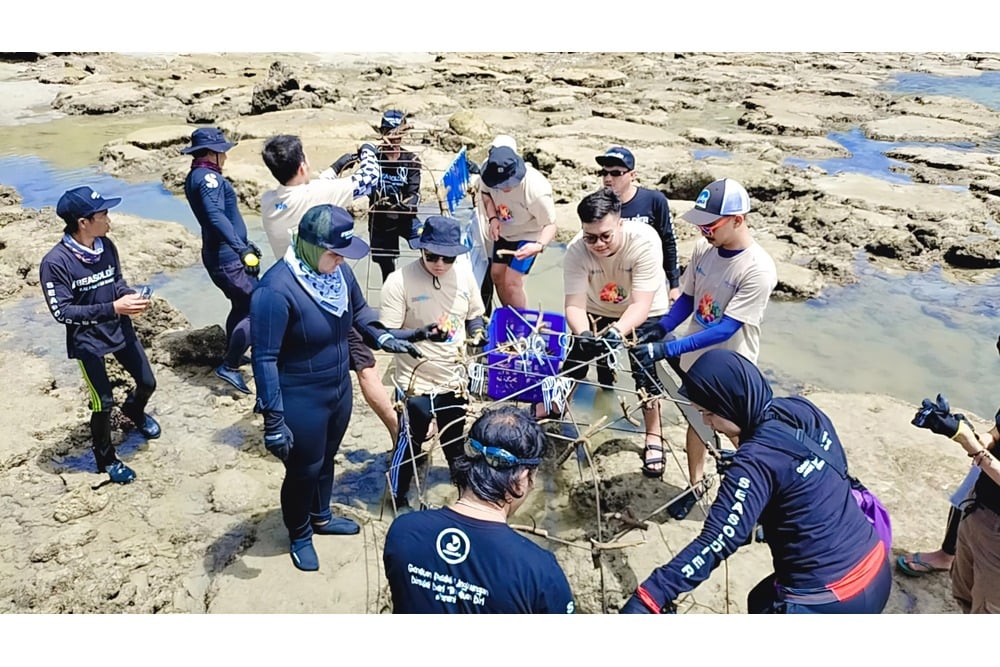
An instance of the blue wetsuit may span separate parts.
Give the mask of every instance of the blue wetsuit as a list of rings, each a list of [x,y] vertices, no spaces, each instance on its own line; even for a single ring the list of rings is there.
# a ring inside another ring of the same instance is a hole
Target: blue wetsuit
[[[882,542],[852,496],[850,482],[824,462],[818,460],[777,422],[801,429],[827,449],[832,460],[847,460],[833,424],[815,405],[801,397],[772,399],[769,385],[753,364],[733,351],[716,349],[708,352],[690,368],[681,390],[691,401],[741,426],[740,444],[729,465],[701,534],[669,563],[655,570],[636,593],[650,605],[662,607],[707,579],[712,570],[749,539],[756,523],[760,523],[771,551],[775,573],[760,583],[748,597],[749,612],[879,613],[885,605],[891,583],[891,572]]]
[[[448,508],[409,513],[398,517],[392,523],[386,536],[383,559],[392,597],[394,613],[538,613],[560,614],[575,613],[575,604],[566,577],[552,553],[538,546],[503,523],[486,521],[464,516]]]
[[[351,417],[352,407],[352,388],[349,372],[348,332],[354,324],[370,344],[386,331],[377,324],[377,314],[366,302],[352,270],[344,263],[339,268],[349,291],[349,306],[339,318],[318,305],[302,288],[284,261],[279,261],[267,271],[251,299],[250,317],[253,336],[253,365],[257,391],[256,411],[264,413],[266,419],[283,418],[294,436],[294,445],[285,464],[286,472],[281,491],[282,517],[293,541],[312,535],[311,523],[320,524],[331,518],[330,503],[334,473],[334,460]]]
[[[226,321],[227,348],[224,364],[229,368],[237,368],[250,343],[250,295],[257,285],[258,279],[245,273],[241,258],[249,247],[246,225],[239,210],[235,190],[216,165],[205,160],[195,159],[185,182],[184,189],[186,198],[201,228],[202,236],[202,261],[211,279],[231,303],[231,309]]]

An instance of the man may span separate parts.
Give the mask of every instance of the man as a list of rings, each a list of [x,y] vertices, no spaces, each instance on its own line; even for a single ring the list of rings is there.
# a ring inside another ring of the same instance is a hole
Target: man
[[[596,162],[603,168],[598,172],[604,187],[611,188],[622,202],[621,217],[623,221],[633,221],[650,225],[658,234],[662,248],[663,268],[668,284],[668,294],[671,304],[680,296],[679,282],[680,276],[677,261],[677,247],[667,198],[662,192],[636,186],[634,182],[635,176],[635,160],[631,151],[621,146],[613,146],[603,154],[595,157]],[[614,384],[614,374],[603,360],[598,362],[597,368],[598,382],[604,385]]]
[[[726,178],[712,182],[701,191],[693,208],[680,218],[697,226],[703,236],[697,243],[681,280],[681,295],[659,323],[642,332],[644,337],[662,339],[692,315],[685,337],[637,345],[632,353],[643,362],[680,358],[676,368],[682,375],[707,350],[717,348],[734,350],[755,364],[759,351],[760,327],[769,298],[777,283],[776,267],[771,257],[753,238],[745,216],[751,209],[749,196],[743,186],[734,180]],[[706,449],[693,427],[689,425],[686,442],[689,473],[692,489],[667,510],[676,519],[684,518],[700,497]]]
[[[488,218],[490,238],[494,241],[491,269],[491,277],[502,305],[522,309],[528,307],[524,281],[536,258],[554,238],[556,233],[554,204],[551,185],[542,174],[529,165],[508,145],[500,145],[492,148],[480,176],[480,195]]]
[[[507,526],[507,519],[520,507],[535,484],[536,471],[545,452],[546,438],[540,426],[525,412],[510,403],[483,413],[472,425],[464,451],[455,461],[454,481],[460,494],[458,500],[446,508],[411,513],[394,519],[386,536],[383,559],[392,597],[394,613],[574,613],[575,605],[567,580],[554,556]]]
[[[413,341],[424,357],[419,360],[404,356],[395,357],[395,384],[404,391],[410,437],[400,438],[391,461],[390,479],[396,511],[408,507],[407,495],[414,472],[415,462],[432,420],[436,422],[441,444],[451,469],[460,452],[467,405],[464,377],[453,372],[460,361],[463,345],[481,345],[486,332],[483,318],[484,308],[477,284],[468,263],[456,263],[456,258],[470,250],[462,243],[460,225],[457,220],[442,216],[429,216],[425,222],[420,236],[409,244],[421,252],[421,257],[390,275],[382,289],[380,315],[382,324],[391,330],[404,329],[395,336]],[[407,330],[418,330],[416,336],[410,337]]]
[[[247,229],[239,209],[235,190],[222,173],[228,151],[237,144],[227,141],[222,131],[217,128],[198,128],[192,134],[192,145],[180,150],[185,154],[191,154],[193,158],[184,186],[185,196],[202,230],[202,261],[212,281],[232,304],[226,323],[227,348],[222,364],[215,369],[215,374],[244,394],[251,393],[239,368],[250,345],[250,297],[258,282],[260,249],[247,239]]]
[[[47,253],[40,263],[40,281],[45,299],[54,318],[66,327],[67,356],[72,359],[77,359],[90,393],[92,447],[98,472],[107,472],[112,482],[126,484],[136,479],[134,471],[117,458],[111,438],[111,411],[115,403],[104,357],[112,353],[136,382],[135,391],[128,396],[121,411],[148,440],[158,438],[161,433],[159,423],[143,411],[156,387],[155,379],[144,350],[135,333],[130,317],[140,315],[148,308],[150,300],[129,287],[123,277],[116,245],[106,236],[110,229],[108,210],[121,202],[121,198],[105,198],[86,185],[66,191],[57,202],[56,212],[65,224],[62,240]]]
[[[261,201],[262,224],[275,257],[280,261],[288,252],[291,241],[291,231],[296,229],[305,212],[316,205],[329,204],[345,209],[353,199],[370,195],[379,179],[380,172],[375,146],[363,143],[357,155],[347,154],[341,157],[315,180],[311,179],[311,168],[299,137],[292,135],[277,135],[267,140],[262,150],[262,158],[279,185],[276,189],[263,193]],[[366,401],[386,427],[394,443],[397,437],[397,416],[375,367],[375,357],[356,329],[347,333],[350,352],[350,369],[356,373],[359,386]],[[350,177],[338,178],[337,174],[353,162],[361,161],[357,172]]]
[[[418,157],[411,152],[402,150],[401,145],[404,132],[409,129],[404,112],[390,109],[383,114],[380,125],[382,140],[378,154],[381,176],[376,186],[369,218],[369,231],[373,259],[380,266],[383,283],[395,269],[395,260],[399,255],[399,239],[412,240],[417,221],[416,214],[420,199],[421,167]]]
[[[565,313],[567,325],[575,337],[563,367],[569,377],[580,380],[586,375],[588,363],[596,357],[607,357],[610,350],[621,347],[623,339],[638,327],[656,323],[670,308],[657,234],[650,226],[621,219],[622,202],[610,187],[585,196],[577,208],[583,230],[568,244],[564,264]],[[664,464],[659,400],[653,400],[643,405],[645,442],[643,473],[650,477],[662,477]],[[662,389],[656,380],[655,365],[652,361],[642,363],[629,359],[635,386],[651,396],[661,395]],[[536,406],[536,417],[546,416]]]

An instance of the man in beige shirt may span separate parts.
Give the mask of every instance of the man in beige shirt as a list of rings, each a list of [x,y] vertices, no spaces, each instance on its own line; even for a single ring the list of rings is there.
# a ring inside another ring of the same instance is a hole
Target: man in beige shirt
[[[357,156],[350,154],[343,156],[315,180],[311,179],[311,169],[299,137],[292,135],[276,135],[266,142],[262,151],[263,160],[280,185],[276,189],[263,193],[261,200],[262,224],[276,260],[280,260],[289,250],[291,234],[307,210],[315,206],[325,204],[346,208],[353,199],[368,196],[379,179],[380,170],[375,149],[371,144],[362,144]],[[351,369],[357,374],[359,386],[366,401],[387,428],[394,443],[397,438],[398,421],[395,411],[375,367],[375,357],[358,332],[352,328],[348,336]],[[356,173],[349,177],[337,178],[342,167],[359,159],[360,163]]]
[[[488,219],[490,237],[494,242],[491,264],[491,277],[502,305],[522,309],[528,307],[524,281],[536,258],[556,236],[555,209],[551,186],[545,177],[522,159],[509,145],[497,145],[492,148],[480,174],[480,194]]]
[[[579,380],[586,376],[589,363],[622,346],[622,338],[638,327],[657,322],[670,307],[666,279],[663,269],[661,244],[655,230],[643,223],[622,221],[621,216],[621,200],[610,187],[585,196],[577,208],[583,230],[568,244],[564,264],[565,311],[567,324],[575,338],[562,369],[567,376]],[[646,463],[643,469],[648,476],[662,476],[663,451],[659,400],[651,400],[643,405]],[[652,362],[642,364],[629,358],[635,387],[654,397],[662,393]],[[545,410],[536,406],[536,418]],[[658,461],[659,467],[651,468]]]
[[[478,345],[485,339],[484,308],[477,283],[467,262],[455,261],[469,250],[462,242],[460,224],[454,219],[442,216],[429,216],[424,223],[420,237],[409,242],[412,248],[420,250],[421,257],[389,275],[382,289],[380,321],[387,328],[405,330],[396,336],[413,341],[422,355],[422,359],[395,357],[394,377],[398,392],[403,393],[409,422],[409,437],[400,437],[390,465],[390,484],[396,509],[408,507],[407,493],[414,473],[415,459],[420,452],[432,420],[436,422],[441,444],[450,467],[462,450],[462,438],[468,401],[465,394],[466,378],[459,371],[462,348],[467,344]]]

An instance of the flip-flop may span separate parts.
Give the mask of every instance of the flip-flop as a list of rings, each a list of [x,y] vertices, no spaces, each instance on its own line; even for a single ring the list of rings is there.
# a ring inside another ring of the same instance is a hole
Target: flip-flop
[[[936,567],[926,562],[920,557],[920,553],[915,553],[909,556],[902,555],[897,558],[896,563],[897,569],[908,576],[915,577],[920,577],[933,572],[948,571],[948,568],[942,568]],[[916,569],[912,566],[918,566],[923,569]],[[907,562],[908,558],[913,564]]]

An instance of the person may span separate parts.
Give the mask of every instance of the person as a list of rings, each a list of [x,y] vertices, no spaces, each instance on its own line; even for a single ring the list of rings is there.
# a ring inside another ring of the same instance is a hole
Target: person
[[[193,158],[184,186],[186,199],[201,228],[202,236],[202,261],[212,281],[232,304],[226,322],[226,350],[222,364],[215,369],[215,375],[245,394],[251,394],[240,369],[250,344],[249,306],[251,294],[257,285],[262,251],[248,239],[246,225],[239,210],[236,193],[231,184],[222,174],[228,151],[237,144],[227,141],[220,128],[197,128],[191,135],[191,145],[180,150],[183,154],[191,154]]]
[[[963,489],[972,490],[978,476],[979,468],[972,466],[966,478],[952,497],[946,524],[945,534],[939,549],[935,551],[926,553],[916,552],[900,555],[896,558],[896,566],[899,571],[910,577],[918,577],[935,572],[950,570],[956,554],[959,526],[962,516],[961,503],[966,500],[967,496]]]
[[[968,453],[974,466],[981,469],[959,525],[956,550],[951,569],[952,594],[963,613],[1000,613],[1000,463],[997,459],[1000,451],[1000,409],[995,415],[992,429],[978,436],[964,415],[952,413],[947,399],[939,393],[935,401],[925,397],[912,422],[915,426],[927,429],[956,441]]]
[[[374,145],[363,143],[358,152],[343,155],[316,179],[311,179],[311,168],[299,137],[294,135],[276,135],[266,141],[262,150],[263,161],[279,184],[276,189],[265,192],[261,199],[262,224],[276,260],[280,260],[289,252],[292,230],[296,227],[306,211],[316,205],[329,204],[344,208],[354,199],[370,195],[381,174]],[[356,375],[360,389],[367,403],[384,424],[393,442],[397,439],[397,416],[376,368],[375,357],[357,330],[352,328],[348,333],[350,357],[349,367]],[[359,162],[359,168],[349,177],[339,178],[338,174],[349,165]]]
[[[643,364],[668,358],[674,360],[671,365],[681,375],[707,350],[719,348],[735,350],[755,364],[759,355],[760,328],[770,296],[777,284],[777,271],[773,260],[753,238],[746,217],[751,208],[749,195],[743,186],[735,180],[725,178],[710,183],[700,193],[693,208],[680,217],[697,226],[703,236],[696,244],[681,280],[681,295],[658,323],[641,332],[641,337],[659,341],[634,347],[633,352]],[[676,520],[684,519],[702,494],[706,446],[690,424],[686,436],[686,450],[691,488],[668,511]],[[667,335],[691,316],[685,337],[667,340]]]
[[[396,359],[394,374],[397,391],[404,395],[409,427],[408,437],[399,438],[390,466],[390,483],[395,510],[408,508],[407,494],[414,474],[415,458],[434,420],[450,470],[461,452],[467,405],[464,376],[454,373],[465,344],[481,345],[485,339],[484,309],[479,290],[468,264],[456,264],[456,258],[470,250],[462,243],[460,222],[446,216],[428,216],[423,225],[421,235],[409,243],[412,248],[420,251],[421,257],[391,274],[382,288],[380,314],[383,325],[391,329],[418,329],[419,333],[409,337],[423,354],[420,361],[403,356]]]
[[[525,279],[537,257],[556,236],[555,209],[551,185],[545,177],[507,145],[499,145],[491,148],[480,175],[479,192],[488,219],[490,239],[494,240],[490,274],[501,304],[524,310],[527,306]]]
[[[460,496],[453,504],[439,509],[414,512],[396,517],[386,534],[383,559],[395,613],[574,613],[575,605],[569,584],[554,555],[508,527],[507,520],[524,503],[536,482],[536,473],[546,451],[546,438],[541,428],[527,412],[509,403],[484,412],[472,425],[462,454],[456,458],[453,480]]]
[[[747,601],[748,613],[881,613],[889,597],[892,577],[885,546],[852,494],[852,483],[836,469],[846,470],[846,455],[829,417],[805,397],[774,398],[769,384],[755,364],[733,350],[717,348],[704,353],[686,372],[680,391],[702,414],[706,424],[735,440],[737,448],[728,463],[720,487],[700,534],[665,565],[654,570],[623,606],[621,613],[660,613],[671,610],[678,596],[697,587],[725,559],[747,542],[759,522],[771,553],[774,572],[751,589]],[[812,452],[825,450],[830,459],[821,461]],[[804,444],[804,437],[816,443],[812,448]]]
[[[490,227],[480,188],[480,177],[486,161],[482,165],[469,161],[470,182],[468,190],[473,202],[474,214],[473,222],[475,226],[471,230],[476,242],[481,244],[482,248],[481,252],[486,255],[486,266],[481,281],[481,296],[486,310],[484,314],[488,317],[492,314],[495,289],[491,275],[489,259],[492,255],[494,242],[490,233]],[[516,153],[518,149],[516,139],[509,135],[502,134],[496,136],[487,148],[487,153],[497,146],[506,146]]]
[[[399,239],[411,240],[415,235],[415,229],[419,224],[416,214],[420,199],[421,165],[416,155],[401,148],[401,142],[404,134],[409,128],[405,114],[398,110],[388,110],[382,114],[379,131],[383,140],[377,149],[381,176],[375,188],[368,224],[373,258],[380,268],[383,282],[395,269],[395,261],[399,254]]]
[[[313,534],[355,534],[360,527],[352,520],[333,516],[330,507],[334,474],[334,461],[352,413],[352,389],[347,370],[349,354],[347,335],[353,324],[364,332],[368,340],[389,352],[420,355],[412,343],[395,338],[377,323],[377,313],[368,306],[352,271],[343,259],[360,259],[369,251],[366,243],[353,235],[354,220],[345,209],[326,204],[310,208],[303,217],[291,251],[267,271],[251,300],[251,328],[254,346],[253,363],[257,388],[255,411],[264,414],[264,446],[284,463],[285,475],[281,489],[281,511],[290,539],[290,553],[294,567],[307,572],[320,568],[312,540]]]
[[[657,232],[662,249],[663,267],[668,286],[668,296],[671,303],[680,296],[676,241],[670,215],[669,203],[663,192],[635,186],[635,157],[629,149],[619,146],[613,146],[594,159],[602,168],[598,171],[603,187],[611,188],[622,201],[622,221],[633,221],[649,225]],[[599,384],[610,385],[616,382],[616,373],[608,366],[606,357],[597,361],[597,376]]]
[[[55,211],[64,223],[63,238],[41,259],[39,275],[44,298],[54,319],[65,326],[67,357],[77,360],[89,390],[91,414],[90,425],[93,452],[98,472],[107,473],[112,483],[127,484],[136,478],[135,472],[117,457],[111,438],[111,416],[114,400],[104,358],[111,353],[135,381],[135,389],[127,397],[120,410],[148,440],[160,437],[161,429],[156,420],[144,411],[156,387],[156,381],[143,347],[137,337],[130,318],[146,312],[150,302],[148,297],[129,287],[123,276],[118,251],[113,241],[106,236],[110,230],[108,210],[123,201],[118,197],[105,198],[87,185],[67,190],[58,201]]]
[[[638,327],[659,321],[670,308],[657,234],[649,225],[621,220],[621,199],[612,189],[607,187],[584,197],[576,209],[583,229],[568,244],[564,262],[565,313],[567,325],[575,337],[562,368],[566,375],[577,380],[586,376],[588,363],[595,358],[607,358],[609,351],[622,347],[624,337],[628,336]],[[643,403],[645,455],[642,471],[647,477],[662,477],[664,468],[664,452],[658,399]],[[635,358],[629,358],[635,386],[654,398],[663,391],[656,379],[654,363],[639,364]],[[546,417],[544,405],[536,404],[536,417]]]

